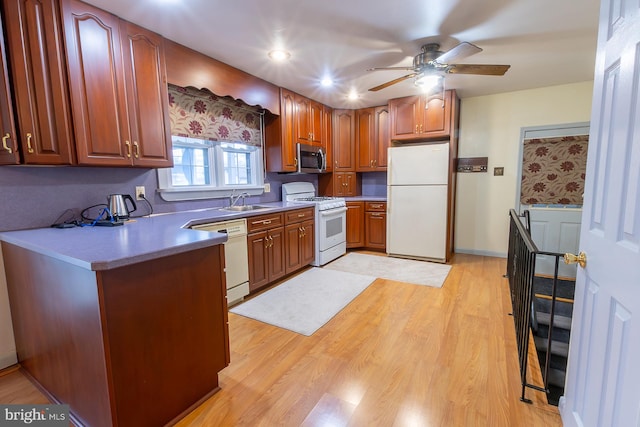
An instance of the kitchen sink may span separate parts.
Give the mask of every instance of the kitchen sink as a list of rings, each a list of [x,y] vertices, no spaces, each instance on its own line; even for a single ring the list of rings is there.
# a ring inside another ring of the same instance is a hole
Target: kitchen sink
[[[240,212],[250,211],[263,210],[271,209],[270,207],[257,205],[237,205],[235,206],[230,206],[221,208],[219,209],[223,211]]]

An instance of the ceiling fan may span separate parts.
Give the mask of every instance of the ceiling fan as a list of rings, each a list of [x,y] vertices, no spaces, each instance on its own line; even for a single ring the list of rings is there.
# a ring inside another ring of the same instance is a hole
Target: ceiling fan
[[[410,78],[416,77],[416,83],[418,84],[421,78],[435,75],[438,76],[444,76],[444,74],[465,74],[488,75],[500,76],[505,74],[511,65],[469,64],[457,64],[454,62],[480,52],[483,50],[477,46],[467,42],[462,42],[446,52],[441,51],[439,43],[432,43],[426,44],[421,47],[421,52],[413,58],[413,66],[409,67],[381,67],[371,68],[366,71],[391,70],[401,70],[412,71],[412,73],[406,75],[387,82],[369,89],[369,91],[378,91],[385,88]]]

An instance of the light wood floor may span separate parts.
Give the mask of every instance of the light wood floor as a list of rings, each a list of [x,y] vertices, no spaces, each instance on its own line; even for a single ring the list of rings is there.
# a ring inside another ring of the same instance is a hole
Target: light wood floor
[[[562,426],[556,407],[546,405],[543,393],[528,389],[527,396],[535,402],[531,405],[518,401],[521,392],[514,328],[506,279],[504,259],[457,254],[453,261],[453,267],[442,289],[407,284],[378,279],[311,338],[236,315],[230,314],[231,365],[220,373],[221,390],[181,421],[180,426],[504,426]],[[17,370],[0,377],[0,403],[39,403],[47,400]]]

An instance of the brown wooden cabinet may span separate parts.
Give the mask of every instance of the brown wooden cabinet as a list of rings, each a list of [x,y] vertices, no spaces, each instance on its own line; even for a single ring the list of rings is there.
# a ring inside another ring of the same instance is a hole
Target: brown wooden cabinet
[[[116,166],[167,167],[172,166],[170,131],[168,117],[168,101],[163,43],[163,39],[158,35],[123,21],[109,13],[76,0],[64,0],[62,9],[64,21],[69,79],[75,83],[70,86],[71,100],[78,164]]]
[[[323,105],[322,116],[322,124],[323,128],[322,137],[322,146],[325,152],[326,156],[326,171],[330,173],[333,169],[333,120],[332,118],[333,114],[333,110],[329,107]]]
[[[11,99],[12,99],[10,82],[6,58],[6,53],[3,35],[3,27],[2,10],[0,10],[0,74],[0,112],[0,136],[2,139],[2,144],[0,147],[0,164],[15,164],[19,163],[19,155],[16,140],[16,131]]]
[[[295,94],[281,87],[280,92],[280,116],[272,116],[266,126],[265,135],[266,163],[266,170],[270,172],[294,172],[297,170],[295,125],[296,121],[295,117],[296,113]]]
[[[355,196],[361,194],[362,181],[360,176],[354,172],[338,172],[334,171],[333,173],[323,174],[318,177],[318,193],[325,196],[344,197]]]
[[[75,164],[74,142],[72,129],[63,41],[62,27],[60,19],[59,2],[54,0],[31,1],[27,0],[5,0],[4,5],[7,27],[7,41],[10,51],[13,83],[20,142],[23,162],[29,164]]]
[[[174,423],[219,389],[218,374],[230,361],[223,246],[217,245],[105,270],[93,271],[65,261],[2,242],[2,246],[18,356],[21,367],[59,403],[69,404],[73,425],[110,426],[156,426]]]
[[[387,106],[380,106],[356,110],[355,114],[356,130],[356,136],[355,140],[356,150],[356,171],[360,172],[377,171],[382,171],[386,170],[387,162],[387,149],[390,145],[389,122],[389,110]]]
[[[391,130],[391,140],[427,140],[449,138],[451,131],[451,112],[455,108],[453,104],[455,96],[453,91],[449,90],[444,93],[444,99],[433,97],[427,98],[423,95],[419,95],[393,99],[389,100],[389,107]]]
[[[248,219],[248,237],[249,281],[250,292],[253,292],[265,286],[281,277],[286,273],[285,262],[285,237],[283,215],[281,212],[276,214],[255,216]]]
[[[365,240],[364,245],[366,248],[384,250],[386,249],[386,202],[365,202],[364,215]]]
[[[347,248],[355,248],[364,246],[365,241],[364,206],[364,202],[346,202],[347,209],[346,220],[346,244]]]
[[[333,147],[334,171],[352,172],[356,170],[355,165],[355,127],[354,110],[334,110],[333,121]]]
[[[322,125],[322,104],[297,94],[296,93],[295,98],[296,113],[295,111],[296,123],[296,136],[297,142],[313,145],[322,146],[322,134],[323,130]]]
[[[306,208],[298,210],[285,212],[285,234],[286,274],[292,273],[312,263],[315,257],[314,234],[314,208]]]

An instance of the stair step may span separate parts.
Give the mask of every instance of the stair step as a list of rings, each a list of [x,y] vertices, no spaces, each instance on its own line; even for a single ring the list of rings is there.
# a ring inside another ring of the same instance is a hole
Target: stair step
[[[568,357],[569,345],[570,344],[558,341],[552,340],[551,354],[563,357]],[[543,352],[547,352],[548,348],[548,340],[545,338],[536,336],[534,339],[535,345],[537,350]]]
[[[565,371],[560,370],[551,368],[548,373],[549,377],[547,383],[549,385],[553,385],[555,386],[564,388],[566,375]]]
[[[572,319],[570,317],[555,315],[554,318],[554,327],[569,330],[571,330],[571,323]],[[550,325],[550,313],[541,312],[537,311],[536,313],[537,323],[545,325]]]

